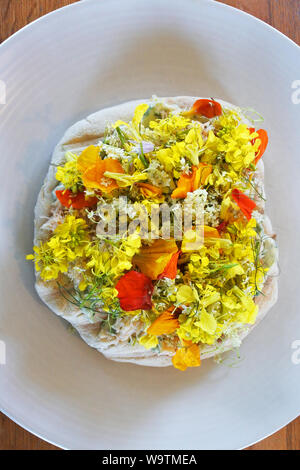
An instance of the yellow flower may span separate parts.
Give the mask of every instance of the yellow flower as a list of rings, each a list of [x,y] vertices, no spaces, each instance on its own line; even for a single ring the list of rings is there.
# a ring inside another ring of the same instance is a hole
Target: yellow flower
[[[36,270],[40,272],[41,278],[46,281],[57,278],[60,272],[66,272],[68,269],[68,261],[65,255],[64,250],[54,252],[54,250],[49,246],[48,242],[44,242],[39,247],[35,246],[33,247],[34,253],[26,256],[26,260],[34,260]]]
[[[181,285],[178,289],[176,294],[177,302],[180,304],[188,305],[196,301],[197,300],[197,296],[193,288],[187,285]]]
[[[138,266],[142,273],[149,277],[150,279],[155,280],[164,270],[166,266],[172,257],[172,255],[178,251],[176,243],[173,239],[168,240],[158,239],[148,246],[144,246],[140,249],[139,253],[135,255],[132,261],[134,265]]]
[[[132,121],[132,125],[135,130],[139,133],[139,126],[146,111],[148,110],[149,106],[148,104],[141,104],[136,107]]]
[[[237,263],[226,271],[226,277],[227,279],[231,279],[236,276],[239,275],[243,275],[245,272],[241,265]]]
[[[241,309],[237,315],[237,321],[248,324],[254,324],[257,316],[258,311],[258,307],[254,302],[252,298],[252,297],[247,296],[243,291],[236,286],[231,291],[238,297],[241,302],[243,309]]]
[[[81,175],[78,169],[77,164],[77,159],[78,159],[77,155],[71,152],[66,152],[65,156],[66,160],[65,164],[62,166],[57,166],[56,179],[62,183],[66,189],[71,189],[74,193],[77,191],[78,185],[82,185]]]
[[[195,325],[200,327],[201,329],[211,335],[213,335],[215,332],[217,328],[217,322],[214,317],[214,316],[210,314],[205,311],[202,311],[199,322],[195,322]]]
[[[193,315],[189,316],[185,314],[179,316],[180,327],[177,331],[178,336],[183,340],[191,341],[195,343],[201,343],[210,345],[215,343],[217,339],[221,336],[224,328],[224,325],[217,323],[216,329],[212,334],[205,330],[204,327],[207,330],[212,331],[215,325],[213,321],[206,321],[207,319],[204,315],[204,322],[202,323],[196,318],[199,317]]]
[[[140,181],[143,181],[147,179],[147,174],[143,173],[136,172],[131,175],[127,174],[123,174],[119,172],[117,173],[109,171],[105,171],[104,176],[105,177],[112,179],[116,181],[118,186],[122,188],[124,188],[132,185]]]
[[[129,236],[122,240],[121,246],[121,250],[124,251],[127,256],[131,258],[137,253],[138,253],[141,246],[141,239],[138,233],[134,233],[129,235]]]
[[[139,344],[141,344],[144,348],[149,349],[155,348],[158,344],[159,343],[158,338],[157,336],[153,335],[147,335],[149,334],[142,336],[139,340]]]
[[[88,227],[84,219],[76,217],[72,215],[68,215],[65,219],[63,223],[58,225],[54,232],[55,237],[50,238],[48,244],[53,244],[57,241],[59,242],[58,245],[57,250],[61,249],[65,249],[68,257],[72,260],[77,256],[82,256],[87,243],[89,238],[87,231]]]
[[[143,196],[144,197],[148,199],[159,199],[162,195],[162,189],[147,183],[137,183],[137,185],[136,185],[139,189],[140,192]]]
[[[180,115],[170,115],[167,118],[149,122],[150,131],[149,129],[149,135],[157,144],[162,145],[166,143],[171,139],[176,140],[184,139],[186,132],[187,128],[191,122],[190,120]]]
[[[161,164],[162,164],[164,168],[168,173],[172,173],[173,171],[180,162],[181,156],[184,150],[184,142],[179,142],[181,143],[176,143],[176,144],[169,148],[165,148],[161,149],[156,152],[156,157]]]
[[[47,280],[56,279],[59,273],[67,272],[69,263],[74,261],[78,257],[84,256],[83,255],[89,239],[86,222],[80,218],[76,219],[75,216],[70,215],[65,218],[64,222],[58,225],[52,236],[48,241],[41,243],[39,247],[34,246],[34,255],[27,255],[27,259],[34,260],[35,264],[36,270],[41,272],[42,279]]]
[[[126,128],[126,132],[129,136],[135,140],[140,141],[142,140],[140,133],[140,125],[142,120],[145,113],[148,109],[149,105],[142,103],[135,108],[134,115],[132,120],[131,123],[126,122],[119,120],[115,122],[114,127],[115,128],[119,127],[120,126],[125,126]]]
[[[174,367],[184,372],[188,367],[199,367],[201,364],[200,355],[200,351],[199,346],[195,344],[192,344],[187,347],[183,347],[178,349],[172,359],[172,364],[173,362]]]
[[[185,139],[185,144],[184,153],[185,155],[193,165],[198,165],[199,163],[199,152],[202,148],[203,146],[203,142],[200,125],[196,127],[193,127],[188,133]]]

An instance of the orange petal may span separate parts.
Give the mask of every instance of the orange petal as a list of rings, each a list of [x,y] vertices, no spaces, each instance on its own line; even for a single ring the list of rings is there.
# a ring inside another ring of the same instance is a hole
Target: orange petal
[[[192,107],[189,111],[181,113],[184,115],[189,116],[199,115],[204,116],[208,118],[212,118],[218,116],[222,114],[222,108],[220,104],[214,100],[206,99],[199,99],[194,102],[194,103]]]
[[[160,315],[152,324],[149,328],[148,327],[147,333],[153,335],[157,335],[157,336],[165,334],[170,334],[174,332],[179,326],[179,322],[177,318],[173,315],[174,306],[172,306]]]
[[[81,209],[87,207],[92,207],[96,205],[98,201],[99,200],[95,197],[85,197],[85,193],[83,192],[73,193],[69,190],[68,189],[64,190],[58,190],[56,191],[56,195],[61,204],[66,207],[69,208],[72,206],[73,209]]]
[[[146,183],[137,183],[136,186],[139,187],[141,193],[145,198],[149,198],[159,196],[163,195],[162,194],[162,190],[159,188],[150,184]]]
[[[249,220],[251,219],[253,210],[256,208],[256,203],[242,192],[236,188],[232,190],[231,195],[234,200],[238,205],[240,209],[247,218]]]
[[[110,192],[114,189],[118,188],[118,184],[114,179],[104,176],[104,173],[107,171],[118,173],[124,173],[122,166],[116,159],[108,158],[104,160],[99,160],[96,164],[88,168],[83,174],[82,178],[84,185],[88,188],[95,188],[99,189],[104,192]]]
[[[177,267],[179,255],[181,254],[181,253],[180,249],[179,251],[173,254],[170,260],[166,266],[163,271],[158,277],[158,279],[161,279],[165,277],[171,279],[175,279],[175,278],[177,274]]]
[[[211,173],[213,168],[212,165],[200,162],[195,172],[194,177],[192,188],[192,192],[193,191],[206,184],[208,178]]]
[[[178,251],[176,243],[173,239],[169,240],[158,239],[153,242],[150,246],[144,246],[141,248],[139,253],[134,256],[132,261],[134,265],[138,266],[141,272],[153,280],[156,280],[160,273],[161,274],[172,257],[172,255]]]
[[[265,151],[267,147],[268,143],[268,136],[267,132],[263,129],[260,129],[257,131],[258,135],[258,139],[260,139],[261,143],[258,151],[255,158],[255,164],[257,164],[260,158],[261,158]]]
[[[212,227],[208,226],[205,225],[203,229],[204,231],[204,238],[220,238],[219,232],[218,232],[217,228]]]
[[[171,196],[173,199],[180,198],[185,198],[188,192],[193,192],[201,186],[205,185],[208,177],[211,173],[213,168],[212,165],[200,162],[198,166],[192,166],[192,172],[188,174],[185,173],[181,175],[177,183],[177,188],[173,192]]]
[[[181,175],[177,183],[177,187],[172,193],[171,197],[174,199],[181,199],[186,197],[188,192],[191,192],[193,187],[194,175],[195,173],[194,166],[192,172],[188,174],[184,173]]]
[[[201,365],[200,352],[199,346],[195,344],[190,345],[192,346],[187,347],[179,348],[176,352],[172,359],[172,362],[175,368],[183,371],[187,369],[187,367],[197,367]]]

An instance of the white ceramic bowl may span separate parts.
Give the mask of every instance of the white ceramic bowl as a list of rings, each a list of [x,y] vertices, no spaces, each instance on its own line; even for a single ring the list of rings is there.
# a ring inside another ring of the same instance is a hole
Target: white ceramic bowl
[[[0,47],[0,84],[6,87],[6,104],[0,104],[1,226],[1,281],[0,346],[6,345],[6,365],[0,365],[0,401],[3,412],[34,433],[64,448],[138,449],[242,448],[270,434],[297,416],[300,409],[300,380],[296,340],[300,340],[299,249],[300,218],[299,213],[300,187],[299,129],[300,105],[299,81],[300,49],[290,40],[262,22],[237,10],[209,0],[110,0],[88,0],[59,10],[38,20],[13,36]],[[31,250],[33,231],[33,207],[54,146],[66,128],[75,121],[100,108],[135,98],[148,97],[152,95],[197,95],[219,97],[244,107],[250,106],[263,113],[271,144],[265,155],[268,210],[279,238],[281,273],[279,301],[259,327],[246,339],[241,349],[242,360],[237,367],[219,366],[208,359],[201,368],[182,373],[172,368],[155,369],[111,362],[69,332],[65,324],[42,304],[34,290],[33,266],[23,258]]]

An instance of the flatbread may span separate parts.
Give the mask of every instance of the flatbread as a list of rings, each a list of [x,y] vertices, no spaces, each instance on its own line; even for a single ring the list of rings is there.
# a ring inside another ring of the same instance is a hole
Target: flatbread
[[[147,350],[137,343],[132,345],[127,342],[131,334],[142,329],[142,324],[134,317],[126,316],[119,321],[118,326],[119,330],[117,335],[101,332],[101,316],[96,317],[90,322],[86,315],[62,296],[55,281],[42,281],[38,272],[36,272],[36,289],[43,302],[55,313],[66,320],[73,326],[88,345],[95,348],[108,358],[116,361],[133,363],[148,366],[170,366],[174,351],[165,351]],[[48,172],[38,197],[35,209],[35,231],[34,240],[35,246],[46,240],[51,233],[47,224],[53,209],[57,203],[53,196],[53,192],[59,182],[55,179],[56,167],[65,161],[65,153],[69,150],[79,154],[87,145],[96,144],[103,135],[107,124],[120,120],[127,122],[131,120],[134,110],[139,103],[149,103],[151,100],[136,100],[112,107],[103,109],[76,123],[68,129],[54,150]],[[274,266],[272,267],[263,287],[263,295],[259,295],[255,300],[259,307],[259,313],[255,325],[241,328],[237,333],[238,340],[243,340],[250,332],[264,317],[277,299],[277,279]],[[204,359],[234,348],[237,343],[236,337],[235,340],[229,339],[212,346],[205,346],[201,352],[201,358]],[[163,99],[166,104],[184,109],[189,109],[197,98],[184,96]],[[260,160],[256,177],[263,192],[263,164]],[[266,235],[273,236],[272,227],[269,219],[265,218],[264,223]],[[263,214],[264,210],[262,199],[257,199],[258,210]],[[235,108],[229,103],[218,100],[224,108]]]

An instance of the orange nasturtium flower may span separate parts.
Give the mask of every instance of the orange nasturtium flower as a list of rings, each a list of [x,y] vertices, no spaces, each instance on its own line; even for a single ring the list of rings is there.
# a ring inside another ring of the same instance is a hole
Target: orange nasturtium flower
[[[117,182],[113,179],[103,175],[107,171],[117,173],[125,173],[119,161],[109,158],[102,160],[99,155],[99,147],[91,145],[82,152],[77,161],[77,168],[82,174],[82,180],[85,187],[89,189],[98,189],[104,192],[110,192],[118,187]]]
[[[178,319],[174,314],[175,307],[171,306],[158,317],[147,330],[147,334],[159,336],[165,334],[170,334],[176,331],[176,329],[180,327]]]
[[[175,253],[172,256],[170,260],[167,264],[163,271],[158,277],[158,279],[167,278],[171,279],[175,279],[175,278],[177,274],[177,269],[178,259],[181,253],[181,251],[180,250]]]
[[[143,246],[137,254],[133,257],[132,264],[138,266],[139,270],[151,279],[156,280],[161,273],[162,273],[172,257],[178,250],[176,243],[174,239],[166,240],[160,239],[156,239],[151,245],[147,246]]]
[[[201,365],[200,352],[199,346],[190,342],[186,342],[185,346],[178,349],[172,359],[172,364],[173,362],[174,367],[184,372],[188,367],[197,367]]]
[[[161,188],[159,188],[153,185],[146,183],[137,183],[136,185],[139,189],[141,193],[145,198],[158,197],[162,195],[162,191]]]
[[[177,188],[173,192],[171,196],[174,200],[178,198],[181,199],[186,197],[188,192],[193,192],[201,186],[205,185],[209,176],[212,171],[212,165],[200,162],[198,166],[193,166],[190,174],[183,173],[180,177],[177,183]]]
[[[262,129],[255,131],[255,128],[249,128],[250,133],[256,132],[258,135],[259,136],[254,139],[253,139],[252,143],[253,145],[258,138],[261,142],[260,146],[257,153],[256,152],[255,161],[254,159],[255,164],[255,166],[263,155],[267,147],[268,143],[268,135],[266,130]]]
[[[119,280],[115,287],[118,292],[118,296],[120,303],[121,308],[125,311],[133,311],[137,310],[142,309],[148,310],[152,308],[152,303],[151,298],[153,291],[153,285],[150,279],[145,275],[141,273],[131,270],[123,275]]]
[[[250,220],[251,219],[253,210],[256,208],[256,203],[242,192],[236,188],[232,190],[231,195],[232,197],[248,220]]]
[[[73,209],[81,209],[86,207],[88,208],[92,207],[96,205],[98,201],[97,197],[86,197],[85,192],[81,192],[73,193],[68,189],[63,190],[57,190],[56,195],[61,204],[65,207],[69,208],[72,206]]]
[[[217,228],[212,227],[210,226],[204,225],[203,227],[203,231],[204,237],[205,239],[210,238],[220,238],[219,232],[218,232]]]
[[[208,118],[212,118],[218,116],[222,114],[222,108],[220,104],[214,100],[208,99],[199,99],[194,102],[194,103],[191,109],[188,111],[181,113],[185,116],[189,117],[198,116],[196,115],[204,116]]]

